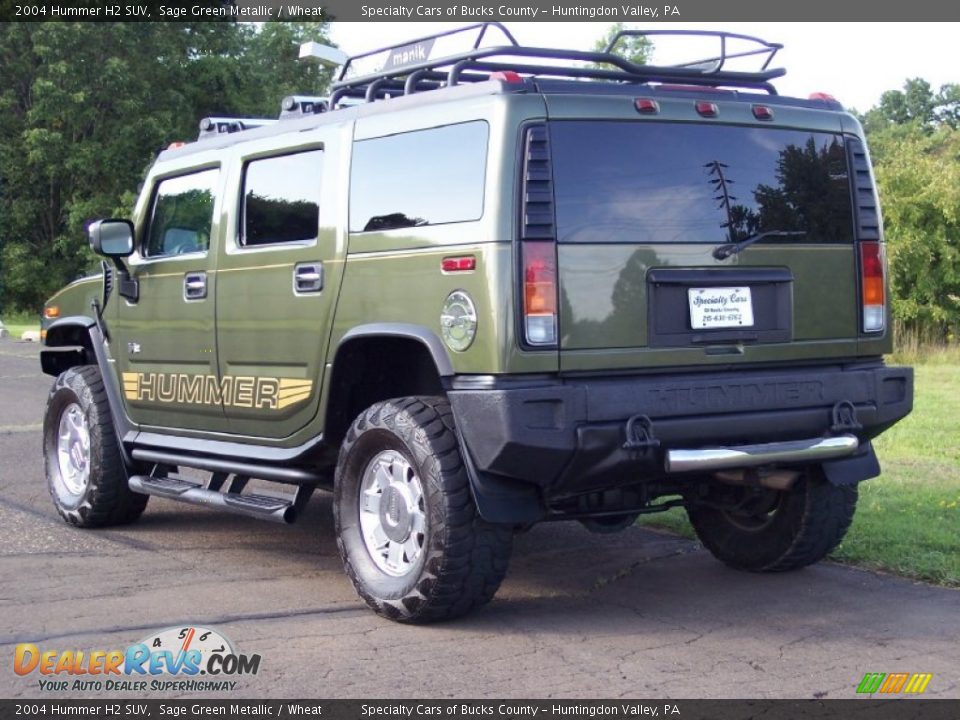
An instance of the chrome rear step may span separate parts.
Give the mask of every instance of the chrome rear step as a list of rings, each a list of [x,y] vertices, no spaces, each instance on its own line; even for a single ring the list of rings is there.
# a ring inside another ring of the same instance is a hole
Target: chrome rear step
[[[802,440],[738,446],[694,449],[671,449],[666,452],[665,467],[668,472],[696,472],[751,467],[781,463],[804,464],[813,464],[854,454],[860,445],[857,437],[849,433],[832,437],[822,437]]]

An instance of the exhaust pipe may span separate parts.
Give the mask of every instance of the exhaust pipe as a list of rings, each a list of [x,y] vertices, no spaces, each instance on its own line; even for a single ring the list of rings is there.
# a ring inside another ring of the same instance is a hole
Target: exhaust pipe
[[[277,498],[258,495],[244,495],[225,493],[208,489],[199,485],[174,478],[159,478],[148,476],[130,476],[128,483],[130,490],[138,493],[162,497],[189,504],[220,509],[236,514],[284,524],[292,524],[296,518],[296,511],[291,502]]]
[[[714,474],[715,479],[727,484],[751,487],[760,487],[780,491],[789,491],[802,472],[796,470],[782,469],[763,471],[752,468],[746,469],[721,471]]]

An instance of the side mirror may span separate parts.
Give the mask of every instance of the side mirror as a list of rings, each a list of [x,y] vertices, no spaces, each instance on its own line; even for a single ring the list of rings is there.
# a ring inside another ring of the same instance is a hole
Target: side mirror
[[[90,247],[96,254],[111,258],[122,258],[130,256],[134,249],[134,226],[129,220],[121,219],[104,219],[92,223],[88,229],[88,235]]]

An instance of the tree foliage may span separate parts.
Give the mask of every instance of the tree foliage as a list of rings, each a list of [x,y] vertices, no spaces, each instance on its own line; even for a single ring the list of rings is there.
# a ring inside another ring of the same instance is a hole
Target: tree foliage
[[[960,335],[960,131],[944,125],[929,133],[917,125],[909,124],[873,133],[870,138],[876,175],[883,207],[894,315],[901,327],[915,337],[934,342],[955,341]]]
[[[862,119],[867,132],[876,132],[894,125],[903,125],[912,124],[926,132],[932,132],[937,126],[944,125],[957,129],[960,125],[960,84],[944,84],[936,94],[928,82],[918,77],[906,81],[902,90],[889,90],[882,94],[879,104],[865,114]]]
[[[158,151],[173,141],[194,139],[199,118],[211,115],[277,117],[281,97],[291,93],[321,94],[329,82],[329,71],[296,62],[299,43],[306,40],[326,41],[326,23],[268,23],[261,26],[233,23],[62,23],[0,23],[0,186],[0,307],[36,309],[48,295],[88,267],[93,259],[86,247],[85,224],[98,217],[129,214],[138,184]]]
[[[647,64],[652,56],[654,48],[652,41],[648,38],[643,36],[628,36],[620,39],[612,53],[623,57],[633,63],[640,65]],[[619,32],[628,29],[624,23],[613,23],[608,28],[606,33],[594,43],[593,50],[597,52],[604,52]],[[595,65],[604,69],[610,69],[610,65]]]

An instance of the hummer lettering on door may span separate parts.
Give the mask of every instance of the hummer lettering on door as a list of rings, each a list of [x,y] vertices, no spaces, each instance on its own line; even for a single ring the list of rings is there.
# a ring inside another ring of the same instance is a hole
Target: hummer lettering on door
[[[124,372],[123,377],[124,394],[127,400],[200,405],[222,404],[233,407],[241,407],[270,410],[280,410],[309,399],[314,381],[307,379],[242,376],[189,375],[185,374]]]

